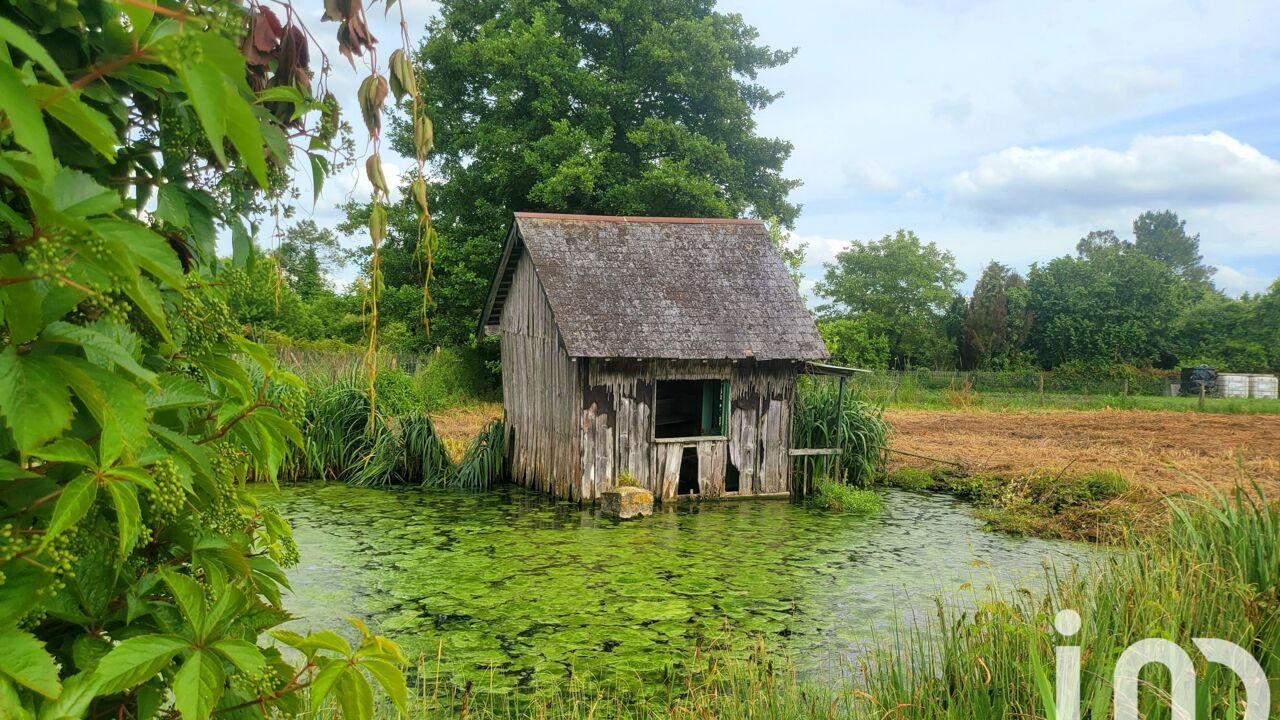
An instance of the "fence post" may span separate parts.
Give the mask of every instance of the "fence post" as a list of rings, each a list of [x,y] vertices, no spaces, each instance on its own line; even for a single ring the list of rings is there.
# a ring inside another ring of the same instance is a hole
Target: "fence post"
[[[1123,397],[1127,398],[1129,393],[1129,381],[1127,376],[1123,380],[1123,384],[1122,393]]]
[[[1205,382],[1202,380],[1198,381],[1199,389],[1199,395],[1198,408],[1201,412],[1205,409],[1206,389]]]
[[[1042,370],[1039,375],[1039,400],[1041,405],[1043,406],[1045,402],[1044,389],[1044,382],[1045,374]]]

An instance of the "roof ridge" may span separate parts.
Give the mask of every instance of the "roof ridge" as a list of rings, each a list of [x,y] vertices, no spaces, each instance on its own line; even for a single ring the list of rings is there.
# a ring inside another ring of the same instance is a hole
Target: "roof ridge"
[[[697,224],[733,224],[738,225],[765,224],[759,219],[727,218],[709,218],[626,216],[548,213],[519,211],[513,214],[518,219],[572,220],[635,223],[645,222],[650,223]]]

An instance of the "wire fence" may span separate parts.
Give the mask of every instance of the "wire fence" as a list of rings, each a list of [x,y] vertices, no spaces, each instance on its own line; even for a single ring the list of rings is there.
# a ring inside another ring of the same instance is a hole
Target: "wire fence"
[[[362,373],[365,368],[365,352],[353,350],[311,349],[285,345],[271,345],[277,364],[305,377],[323,377],[332,383],[356,373]],[[412,376],[419,366],[427,362],[427,355],[406,353],[400,354],[383,352],[378,354],[378,366],[380,370],[399,369]]]
[[[891,402],[910,402],[921,396],[950,394],[960,396],[970,395],[1018,397],[1030,399],[1056,395],[1124,397],[1131,396],[1164,396],[1175,394],[1180,377],[1178,371],[1162,370],[1135,370],[1131,368],[1121,368],[1114,371],[1089,372],[1077,371],[949,371],[941,370],[879,371],[858,376],[858,386],[869,394]]]

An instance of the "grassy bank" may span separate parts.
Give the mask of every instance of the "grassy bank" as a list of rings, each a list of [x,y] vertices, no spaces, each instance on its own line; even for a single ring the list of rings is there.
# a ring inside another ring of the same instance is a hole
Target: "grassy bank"
[[[1042,410],[1049,411],[1074,410],[1101,410],[1106,409],[1181,412],[1198,412],[1239,415],[1280,415],[1280,399],[1206,398],[1202,410],[1198,398],[1134,395],[1119,395],[1047,394],[1042,397],[1035,394],[1011,393],[985,393],[944,390],[921,390],[906,394],[882,391],[868,391],[868,397],[888,407],[910,409],[966,409],[996,411]]]
[[[1072,476],[1037,474],[1013,479],[987,475],[970,475],[952,468],[925,469],[905,467],[889,472],[882,481],[885,485],[915,491],[934,491],[952,494],[974,504],[976,513],[994,529],[1016,534],[1104,543],[1118,543],[1132,535],[1147,535],[1158,531],[1165,517],[1166,505],[1146,488],[1133,488],[1123,473],[1115,470],[1094,471]]]
[[[893,718],[1052,718],[1055,645],[1080,646],[1083,659],[1081,678],[1082,717],[1091,720],[1110,718],[1113,664],[1134,641],[1153,637],[1170,639],[1190,652],[1198,669],[1197,718],[1242,718],[1244,693],[1226,667],[1207,664],[1192,645],[1192,637],[1222,638],[1245,648],[1263,667],[1274,686],[1280,676],[1280,507],[1250,500],[1249,493],[1199,502],[1181,501],[1172,506],[1169,525],[1157,535],[1127,540],[1108,560],[1092,568],[1046,568],[1044,591],[1013,589],[974,596],[976,612],[956,612],[950,598],[939,598],[936,617],[917,626],[901,627],[871,649],[844,676],[833,681],[799,677],[784,656],[772,654],[761,641],[745,652],[727,638],[714,639],[681,670],[662,678],[647,678],[643,690],[636,692],[634,677],[623,683],[575,676],[556,686],[512,694],[489,693],[480,685],[457,687],[434,671],[434,657],[418,662],[410,708],[412,717],[500,719],[587,718],[763,718],[847,718],[854,720]],[[1144,672],[1139,712],[1143,718],[1167,718],[1167,676]],[[1068,639],[1055,633],[1053,620],[1060,609],[1076,610],[1084,621],[1080,633]],[[1270,711],[1280,708],[1278,693]]]

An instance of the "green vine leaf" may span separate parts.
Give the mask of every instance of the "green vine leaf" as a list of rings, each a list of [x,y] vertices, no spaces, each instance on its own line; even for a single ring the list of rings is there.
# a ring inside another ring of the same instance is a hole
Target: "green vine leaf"
[[[53,439],[70,423],[72,412],[68,388],[51,358],[32,355],[19,355],[14,345],[0,351],[0,409],[20,451],[29,454]]]
[[[54,161],[47,131],[40,111],[15,68],[0,58],[0,104],[9,120],[10,127],[18,144],[30,151],[40,173],[45,179],[53,175]]]
[[[119,558],[123,559],[129,556],[136,544],[141,527],[141,513],[136,490],[133,484],[127,482],[116,481],[106,483],[115,509],[119,535],[117,550]]]
[[[57,697],[61,691],[56,664],[51,656],[47,653],[43,644],[29,633],[12,628],[0,630],[0,672],[20,685],[51,699]]]
[[[133,687],[153,677],[180,651],[191,646],[186,640],[170,635],[148,634],[124,640],[101,659],[93,675],[98,695],[110,695]]]
[[[46,528],[45,541],[52,539],[76,524],[88,513],[97,497],[98,481],[93,475],[86,473],[77,477],[64,488],[59,498],[48,527]]]
[[[61,84],[66,86],[67,80],[63,72],[46,49],[34,38],[21,28],[6,18],[0,17],[0,39],[16,48],[35,61]]]

